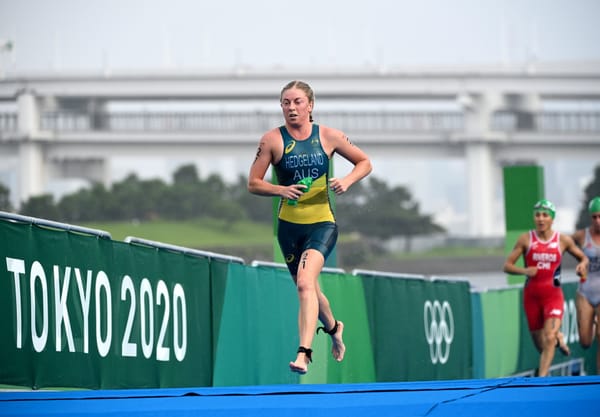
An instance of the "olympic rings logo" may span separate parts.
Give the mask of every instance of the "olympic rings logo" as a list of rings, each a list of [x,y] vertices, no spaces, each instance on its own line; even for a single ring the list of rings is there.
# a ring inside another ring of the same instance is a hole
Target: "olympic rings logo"
[[[453,340],[454,332],[454,323],[452,311],[450,304],[446,301],[440,302],[436,299],[433,303],[428,299],[424,304],[424,329],[427,342],[429,345],[430,357],[433,364],[439,363],[444,365],[449,357],[451,344]]]

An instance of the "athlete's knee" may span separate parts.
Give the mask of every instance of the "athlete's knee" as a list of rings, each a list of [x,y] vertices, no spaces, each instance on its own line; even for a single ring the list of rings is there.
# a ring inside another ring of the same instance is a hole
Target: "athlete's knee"
[[[298,275],[296,282],[297,290],[300,294],[307,293],[315,293],[316,291],[316,285],[315,280],[308,276],[303,275],[299,276]]]
[[[544,347],[553,346],[555,346],[558,340],[558,329],[549,328],[551,329],[546,329],[543,331],[543,335],[542,340]]]
[[[579,337],[579,343],[582,348],[587,349],[591,347],[593,343],[593,335],[585,334],[587,333],[580,332]]]

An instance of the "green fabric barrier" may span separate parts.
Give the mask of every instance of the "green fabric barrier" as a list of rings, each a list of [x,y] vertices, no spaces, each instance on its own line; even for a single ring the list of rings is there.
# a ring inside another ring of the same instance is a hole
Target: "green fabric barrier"
[[[160,250],[146,248],[75,233],[48,229],[28,224],[0,221],[0,290],[2,319],[0,330],[6,336],[0,346],[0,383],[33,387],[126,388],[180,386],[207,386],[212,384],[209,279],[208,260]]]
[[[343,335],[346,352],[344,360],[340,362],[335,361],[331,353],[331,337],[321,331],[315,338],[313,345],[313,362],[310,367],[310,372],[300,378],[302,383],[345,383],[376,382],[372,347],[370,342],[369,325],[362,281],[360,277],[344,274],[337,274],[323,273],[320,277],[320,284],[322,291],[326,294],[336,318],[344,323],[344,331]]]
[[[522,286],[470,294],[469,283],[363,274],[323,273],[319,281],[337,318],[345,323],[344,339],[347,347],[345,360],[339,364],[332,358],[330,337],[322,333],[314,337],[311,371],[302,377],[289,371],[288,362],[294,358],[298,343],[297,322],[298,304],[296,290],[286,268],[266,266],[256,267],[207,258],[18,223],[0,221],[0,315],[0,330],[5,336],[0,344],[0,383],[34,387],[124,388],[238,385],[348,383],[502,377],[535,369],[540,358],[530,338],[522,305]],[[578,344],[575,304],[577,282],[564,282],[565,308],[563,331],[573,354],[568,359],[557,351],[553,366],[583,357],[584,370],[572,369],[568,372],[595,373],[595,344],[587,351]],[[185,333],[185,352],[180,350]],[[105,343],[109,330],[113,338]]]
[[[289,371],[288,362],[293,360],[298,346],[297,323],[298,302],[295,288],[287,270],[267,267],[250,267],[238,264],[230,264],[226,287],[214,367],[214,386],[281,384],[298,383],[298,376]]]
[[[483,327],[484,327],[480,293],[471,293],[472,319],[473,347],[473,378],[477,379],[481,379],[485,378],[485,344]]]
[[[210,290],[211,300],[211,316],[212,320],[211,325],[211,333],[213,345],[211,358],[216,358],[217,346],[220,335],[221,324],[221,320],[223,313],[223,308],[225,300],[225,296],[230,262],[226,260],[217,258],[210,261],[210,282],[211,286]],[[214,359],[211,365],[214,369]]]
[[[3,340],[0,355],[2,362],[0,369],[0,381],[34,388],[79,386],[85,388],[101,388],[102,369],[97,351],[98,339],[95,330],[94,312],[97,304],[91,287],[87,297],[89,301],[89,316],[85,323],[75,275],[79,270],[83,283],[92,282],[102,268],[103,260],[112,258],[111,248],[104,240],[90,239],[63,231],[54,231],[27,224],[2,222],[0,241],[1,264],[0,271],[0,293],[2,297],[20,301],[19,305],[6,299],[0,303],[2,310],[2,334],[11,336]],[[58,334],[56,320],[58,307],[63,312]],[[61,293],[67,295],[63,302],[56,303]],[[70,266],[68,277],[69,281],[66,285],[66,266]],[[92,270],[92,279],[87,278],[87,270]]]
[[[338,363],[332,358],[330,337],[322,332],[316,335],[312,347],[314,351],[309,373],[302,377],[289,371],[288,363],[295,358],[295,351],[298,345],[297,319],[298,309],[297,294],[288,270],[269,267],[253,267],[231,264],[229,268],[214,368],[214,385],[219,386],[252,385],[292,383],[328,383],[373,382],[375,378],[373,367],[373,357],[368,340],[368,326],[361,278],[341,274],[321,274],[320,284],[340,320],[347,321],[344,336],[347,352],[344,362]]]
[[[378,382],[391,381],[472,378],[472,327],[470,295],[468,282],[431,281],[420,279],[406,279],[363,275],[363,281],[375,360],[376,378]]]
[[[149,359],[143,352],[143,344],[149,345],[143,339],[141,332],[132,331],[130,342],[137,344],[139,352],[135,358],[125,358],[122,354],[112,357],[112,368],[107,369],[103,384],[109,387],[125,388],[133,387],[212,386],[212,307],[210,301],[210,259],[145,247],[138,247],[121,242],[113,242],[114,254],[112,276],[119,277],[127,275],[131,277],[137,298],[137,306],[139,310],[143,298],[153,297],[154,311],[154,338],[157,342]],[[115,310],[118,315],[116,322],[119,334],[125,334],[131,310],[131,297],[122,302],[122,290],[121,295],[115,294],[114,306],[119,308]],[[169,360],[158,359],[158,342],[164,336],[163,345],[169,349]],[[186,352],[182,360],[176,358],[175,346],[184,344],[183,335],[185,329]],[[175,305],[174,301],[177,290],[185,297],[185,317],[181,305]],[[143,281],[146,277],[149,281],[152,292],[145,292],[142,297]],[[140,310],[140,314],[136,314],[133,323],[133,329],[141,328],[140,319],[142,315]],[[164,297],[159,296],[158,283],[163,282]],[[174,341],[174,334],[179,335],[178,341]],[[164,310],[168,302],[170,311]],[[146,328],[150,331],[150,326],[146,322]],[[178,325],[175,332],[175,321]]]
[[[481,317],[484,324],[482,328],[483,342],[480,353],[483,357],[484,369],[483,375],[477,376],[485,378],[495,378],[508,376],[516,372],[518,363],[519,329],[519,315],[521,311],[520,302],[520,288],[510,288],[508,289],[490,290],[479,294],[481,309]]]

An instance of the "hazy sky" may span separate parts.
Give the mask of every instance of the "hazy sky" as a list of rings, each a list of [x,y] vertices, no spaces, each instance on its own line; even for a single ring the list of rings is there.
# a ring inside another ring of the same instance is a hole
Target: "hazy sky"
[[[19,0],[0,0],[0,39],[9,39],[15,44],[11,54],[1,53],[0,62],[7,73],[54,70],[95,71],[108,68],[113,70],[214,69],[238,67],[265,68],[400,66],[522,62],[535,57],[540,61],[600,60],[600,0],[346,0],[312,0],[293,2],[274,0]]]

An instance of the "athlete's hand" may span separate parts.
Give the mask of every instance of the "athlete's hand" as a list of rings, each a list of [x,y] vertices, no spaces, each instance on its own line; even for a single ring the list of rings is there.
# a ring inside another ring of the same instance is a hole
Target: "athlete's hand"
[[[525,275],[528,277],[533,277],[537,274],[538,270],[538,268],[536,267],[528,267],[526,268],[525,269]]]
[[[293,200],[296,200],[301,197],[304,192],[308,187],[306,185],[302,184],[292,184],[292,185],[284,187],[283,188],[283,192],[281,195],[282,197]]]
[[[588,266],[586,262],[580,262],[576,267],[575,269],[576,273],[580,278],[580,282],[582,282],[586,281],[587,277],[587,272]]]
[[[329,179],[329,186],[332,191],[337,195],[343,194],[343,193],[347,191],[348,187],[349,186],[345,185],[343,180],[334,177],[334,178]]]

